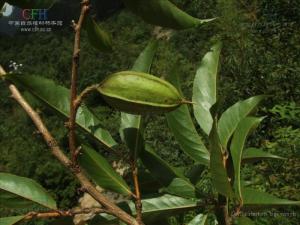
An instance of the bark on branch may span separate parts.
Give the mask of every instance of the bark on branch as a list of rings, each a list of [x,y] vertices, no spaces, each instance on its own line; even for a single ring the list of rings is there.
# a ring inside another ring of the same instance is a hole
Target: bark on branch
[[[69,146],[72,157],[72,162],[75,169],[76,167],[79,172],[79,168],[77,164],[77,156],[79,152],[78,149],[79,149],[76,145],[76,138],[75,134],[76,122],[76,118],[78,107],[75,103],[77,96],[77,81],[79,64],[80,52],[80,39],[81,31],[84,21],[85,18],[89,10],[89,0],[83,0],[81,4],[82,4],[81,12],[80,15],[79,19],[77,23],[73,22],[73,26],[75,33],[74,47],[73,51],[72,66],[71,83],[70,106],[70,111],[69,124],[68,122],[69,128]]]
[[[136,214],[136,218],[137,222],[141,225],[145,225],[144,224],[142,220],[142,204],[140,190],[139,186],[138,173],[137,163],[135,159],[131,159],[131,167],[133,180],[135,192],[135,202]]]
[[[11,92],[13,97],[21,106],[32,120],[35,125],[39,131],[42,135],[45,141],[51,150],[53,155],[66,167],[70,168],[81,184],[83,189],[88,193],[108,211],[108,213],[120,219],[129,225],[138,225],[137,221],[132,216],[128,214],[116,205],[110,201],[107,197],[98,191],[90,180],[86,176],[83,172],[74,171],[73,164],[71,160],[66,156],[60,148],[57,142],[50,133],[42,121],[38,113],[33,110],[32,108],[23,97],[18,90],[15,85],[9,83],[9,89]]]
[[[43,218],[41,219],[47,218],[66,217],[72,217],[79,214],[86,214],[90,213],[97,214],[104,213],[108,213],[107,210],[106,210],[102,208],[88,208],[84,209],[76,209],[64,211],[59,210],[46,212],[31,212],[27,213],[23,220],[31,220],[35,218]]]

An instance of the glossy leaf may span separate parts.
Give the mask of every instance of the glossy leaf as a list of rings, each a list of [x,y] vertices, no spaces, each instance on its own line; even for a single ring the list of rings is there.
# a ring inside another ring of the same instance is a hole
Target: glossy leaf
[[[192,120],[189,110],[187,105],[182,105],[176,110],[166,114],[168,125],[173,134],[175,138],[178,142],[182,150],[195,161],[202,164],[207,165],[209,164],[209,153],[204,144],[203,143],[201,138],[197,132]],[[172,71],[170,75],[168,76],[168,80],[181,92],[180,82],[179,80],[177,66]]]
[[[207,220],[207,214],[200,214],[195,217],[193,217],[195,218],[186,225],[205,225]]]
[[[234,171],[234,188],[236,193],[240,200],[242,198],[241,189],[241,167],[242,155],[247,136],[248,136],[251,131],[256,128],[263,119],[263,118],[250,117],[246,117],[240,121],[236,130],[234,133],[231,143],[230,150],[233,163]]]
[[[143,209],[142,213],[143,221],[147,224],[156,224],[163,219],[173,215],[182,213],[191,210],[195,209],[197,206],[198,200],[194,199],[188,199],[175,196],[171,195],[164,195],[159,197],[146,199],[142,200]],[[114,217],[104,214],[101,215],[94,218],[88,225],[107,225],[116,224],[116,220]],[[124,206],[121,205],[119,206],[131,213],[132,215],[136,215],[135,207],[133,202],[129,202],[129,204]]]
[[[141,115],[137,115],[129,114],[121,112],[121,121],[120,132],[122,140],[126,143],[130,150],[134,158],[136,159],[138,155],[138,152],[144,148],[144,144],[142,140],[143,136],[143,130],[142,119]],[[135,62],[132,68],[133,71],[149,73],[152,63],[157,47],[157,41],[150,41],[146,48],[144,50],[139,56]]]
[[[112,41],[110,35],[103,30],[90,15],[85,18],[84,24],[84,28],[87,32],[88,39],[90,44],[95,48],[100,51],[108,51],[112,50]]]
[[[243,200],[243,204],[246,206],[265,207],[279,206],[288,205],[295,205],[300,206],[300,201],[294,201],[286,199],[282,199],[272,195],[268,193],[249,188],[243,188],[242,191]]]
[[[259,96],[255,96],[243,101],[240,101],[235,104],[227,109],[221,116],[218,125],[218,131],[220,140],[223,147],[226,148],[229,141],[229,140],[237,127],[240,121],[247,116],[250,115],[253,110],[257,107],[259,103],[267,97],[268,96],[261,95]]]
[[[94,150],[89,147],[85,145],[82,145],[82,155],[81,153],[78,159],[80,165],[92,180],[98,185],[103,188],[125,195],[131,195],[131,191],[129,187],[123,179],[111,166],[107,161],[107,160]]]
[[[190,182],[185,179],[181,178],[174,178],[170,184],[166,188],[162,188],[161,191],[174,195],[175,195],[186,198],[196,198],[196,192],[195,188]]]
[[[242,156],[242,162],[245,163],[255,162],[260,160],[271,159],[277,159],[282,160],[286,158],[282,157],[270,153],[262,150],[263,149],[253,148],[248,148],[244,150]]]
[[[218,71],[220,54],[221,50],[221,43],[216,43],[211,49],[203,58],[195,76],[193,87],[193,95],[192,100],[194,103],[193,105],[195,118],[202,129],[207,135],[210,133],[213,123],[213,119],[210,110],[213,105],[217,102],[217,75]]]
[[[140,54],[134,63],[133,68],[132,66],[132,71],[149,73],[151,69],[152,64],[156,51],[157,51],[158,43],[156,40],[151,40],[146,47]]]
[[[187,199],[170,195],[163,195],[163,196],[155,198],[147,199],[142,200],[143,210],[143,218],[150,223],[151,221],[155,220],[159,217],[165,217],[169,215],[174,215],[174,213],[179,213],[191,210],[197,207],[197,202],[198,204],[199,200],[193,199]],[[131,208],[134,215],[135,213],[135,208],[133,203],[131,203]]]
[[[195,189],[194,185],[189,182],[184,176],[184,175],[175,168],[170,165],[151,150],[149,146],[146,146],[146,149],[141,153],[140,157],[142,161],[145,166],[150,172],[153,177],[165,187],[162,190],[172,194],[177,195],[183,197],[191,196],[195,197]]]
[[[205,171],[206,167],[206,166],[199,164],[195,164],[197,165],[193,165],[192,168],[185,173],[185,175],[191,182],[192,183],[195,185],[200,181],[202,177],[203,171]]]
[[[21,216],[17,216],[7,217],[0,218],[0,225],[13,225],[21,221],[25,216],[25,215]]]
[[[141,151],[144,149],[144,145],[145,145],[142,134],[140,129],[134,128],[127,128],[123,130],[125,142],[130,151],[131,155],[131,158],[136,160]]]
[[[55,201],[43,187],[33,180],[28,178],[22,177],[7,173],[0,173],[0,190],[2,194],[1,194],[3,197],[3,193],[6,192],[20,198],[21,200],[24,199],[31,201],[47,208],[53,209],[57,209]]]
[[[194,27],[213,20],[214,19],[209,19],[201,20],[193,17],[181,10],[168,0],[123,0],[124,4],[134,13],[142,18],[146,22],[155,25],[176,29],[184,29]]]
[[[54,3],[58,1],[56,0],[6,0],[6,2],[7,2],[11,5],[17,6],[17,7],[25,9],[47,9],[53,6]]]
[[[31,211],[36,208],[40,208],[41,206],[27,199],[20,197],[19,196],[9,192],[2,190],[0,190],[0,208],[2,207],[12,209],[27,209]]]
[[[139,184],[142,195],[147,194],[159,193],[159,189],[163,187],[161,183],[157,181],[157,179],[152,176],[149,172],[143,169],[139,168],[138,175]]]
[[[67,88],[56,84],[51,80],[44,78],[36,76],[28,75],[23,75],[9,74],[4,77],[14,83],[19,87],[23,88],[29,92],[34,96],[45,104],[64,116],[67,117],[69,116],[70,92]],[[116,143],[113,139],[108,131],[102,128],[99,120],[87,107],[83,105],[78,110],[76,121],[79,127],[85,131],[98,141],[107,147],[110,148],[116,145]]]
[[[255,224],[251,219],[247,217],[241,216],[242,217],[237,217],[234,221],[234,225],[255,225]]]
[[[230,183],[228,179],[228,174],[226,169],[224,165],[224,158],[222,148],[219,139],[217,131],[217,126],[216,122],[214,122],[212,130],[209,137],[211,155],[210,160],[210,168],[212,180],[213,187],[217,190],[217,192],[227,197],[231,197],[232,195],[232,189]]]
[[[178,178],[184,178],[184,176],[175,168],[170,165],[156,154],[149,146],[146,146],[146,149],[142,153],[140,156],[142,161],[145,166],[150,172],[153,177],[154,177],[161,183],[165,186],[167,186],[171,183],[173,179]]]

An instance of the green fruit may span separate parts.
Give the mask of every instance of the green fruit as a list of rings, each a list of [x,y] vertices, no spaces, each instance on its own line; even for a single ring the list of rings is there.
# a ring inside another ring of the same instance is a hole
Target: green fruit
[[[125,71],[110,75],[100,84],[98,90],[108,104],[122,111],[134,114],[161,113],[172,111],[184,103],[187,103],[173,85],[166,81],[152,75],[144,73],[131,71]]]
[[[191,16],[178,8],[176,5],[167,0],[123,0],[124,4],[135,14],[139,16],[146,22],[155,25],[176,29],[184,29],[194,27],[213,20],[213,19],[202,20]]]

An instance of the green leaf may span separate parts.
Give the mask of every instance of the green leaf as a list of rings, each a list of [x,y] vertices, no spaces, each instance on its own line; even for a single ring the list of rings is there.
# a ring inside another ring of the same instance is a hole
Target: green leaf
[[[142,212],[143,221],[147,224],[156,224],[163,219],[173,215],[177,215],[184,212],[192,210],[196,208],[198,204],[198,200],[194,199],[187,199],[175,196],[169,195],[163,195],[163,196],[152,198],[147,199],[143,199],[142,202],[143,207]],[[100,216],[96,216],[88,225],[107,225],[116,224],[116,218],[105,214],[101,214]],[[134,202],[130,202],[124,206],[120,205],[120,207],[124,209],[128,212],[134,215],[136,214]]]
[[[159,189],[162,188],[162,184],[157,181],[157,179],[152,176],[149,172],[144,169],[139,168],[138,175],[139,184],[142,195],[149,194],[158,193]]]
[[[21,221],[25,216],[25,215],[21,216],[17,216],[7,217],[0,218],[0,225],[13,225]]]
[[[237,217],[234,221],[234,225],[255,225],[255,224],[251,219],[247,217],[241,216],[242,217]]]
[[[2,207],[12,209],[28,209],[28,211],[38,208],[42,207],[41,206],[27,199],[21,198],[19,196],[9,192],[2,190],[0,190],[0,208]]]
[[[146,149],[141,153],[140,157],[142,161],[145,166],[150,172],[153,177],[159,182],[166,187],[163,191],[167,191],[169,193],[183,197],[191,196],[195,197],[195,189],[194,185],[187,180],[182,173],[181,173],[175,168],[170,165],[156,154],[152,151],[148,145],[146,145]],[[179,186],[183,187],[185,188],[179,188]]]
[[[119,174],[115,172],[115,171],[107,161],[107,160],[94,150],[85,145],[82,145],[82,154],[80,154],[78,158],[80,166],[84,169],[90,178],[98,185],[103,188],[125,195],[132,195],[130,188]]]
[[[157,180],[165,186],[167,186],[176,178],[183,178],[184,176],[175,168],[170,165],[156,154],[150,147],[150,146],[146,145],[146,149],[142,152],[140,156],[142,161],[145,166],[150,172],[153,177],[157,178]]]
[[[23,199],[25,199],[38,204],[47,208],[53,209],[57,209],[55,200],[51,197],[43,187],[33,180],[28,178],[22,177],[7,173],[0,173],[0,191],[3,193],[3,192],[7,192],[14,195],[22,200]],[[1,194],[2,197],[4,195],[2,194]]]
[[[146,22],[155,25],[176,29],[184,29],[194,27],[213,20],[215,19],[209,19],[201,20],[193,17],[181,10],[168,0],[123,0],[124,4],[135,14],[139,16]]]
[[[242,156],[242,162],[245,163],[255,162],[260,160],[271,159],[275,159],[284,160],[285,158],[266,152],[261,149],[255,148],[248,148],[244,150]]]
[[[19,86],[23,88],[29,92],[34,96],[45,104],[53,109],[57,112],[66,117],[70,116],[69,115],[70,99],[70,90],[62,86],[56,84],[51,80],[44,78],[36,76],[28,75],[24,75],[8,74],[4,77]],[[117,143],[113,139],[108,131],[102,128],[99,119],[84,105],[80,107],[79,106],[76,122],[80,128],[81,128],[95,139],[101,143],[108,148],[114,147]]]
[[[240,101],[230,107],[221,115],[218,126],[218,131],[220,140],[223,147],[227,149],[227,145],[231,137],[239,123],[242,119],[251,114],[253,110],[257,107],[259,103],[267,97],[268,96],[262,95],[258,96],[255,96],[243,101]]]
[[[157,50],[158,45],[158,41],[154,40],[151,40],[146,47],[140,54],[136,60],[131,70],[134,71],[139,72],[150,73],[151,68],[153,60],[154,57]]]
[[[90,44],[95,48],[100,51],[105,51],[103,52],[111,51],[112,49],[112,41],[110,35],[103,30],[90,15],[85,18],[84,24],[84,28],[87,32],[88,39]]]
[[[173,134],[175,138],[178,142],[182,150],[195,161],[202,164],[207,165],[209,164],[209,153],[204,144],[203,143],[201,138],[197,132],[192,120],[189,110],[187,105],[182,105],[176,110],[166,114],[168,125]],[[180,82],[176,65],[168,77],[168,80],[181,92]]]
[[[241,186],[241,168],[242,154],[246,140],[246,139],[250,132],[256,128],[263,119],[264,117],[260,118],[252,117],[246,117],[240,121],[236,130],[234,133],[233,138],[231,142],[230,150],[233,163],[234,171],[234,189],[239,199],[242,199]]]
[[[6,0],[6,2],[7,2],[11,5],[17,6],[17,7],[25,9],[47,9],[52,7],[55,2],[56,4],[57,0]]]
[[[191,182],[192,183],[195,185],[200,181],[202,177],[203,171],[205,171],[206,167],[206,166],[200,164],[196,164],[192,166],[192,168],[185,173],[185,175]]]
[[[138,153],[144,148],[143,137],[143,126],[142,117],[139,115],[134,115],[121,112],[121,121],[120,132],[122,140],[126,143],[131,152],[134,159],[137,159]],[[134,71],[140,72],[144,72],[149,73],[155,53],[157,49],[157,41],[150,41],[146,48],[144,50],[139,56],[135,62],[132,69]]]
[[[144,148],[144,142],[140,129],[132,128],[127,128],[123,130],[125,142],[130,151],[132,159],[137,159],[140,153]]]
[[[231,197],[232,195],[232,189],[230,183],[228,179],[228,174],[223,162],[223,153],[221,145],[219,139],[217,131],[217,126],[216,122],[214,122],[211,133],[210,132],[209,138],[211,155],[210,160],[210,166],[212,181],[213,186],[217,191],[219,193],[227,197]]]
[[[195,216],[193,220],[188,223],[188,225],[205,225],[207,220],[207,214],[200,214],[196,216],[196,218]]]
[[[300,206],[300,201],[295,201],[284,199],[279,198],[270,194],[264,192],[249,188],[243,188],[242,190],[243,202],[244,206],[246,206],[263,207],[261,208],[268,207],[279,206],[288,205],[295,205]]]
[[[193,199],[187,199],[170,195],[163,195],[163,196],[156,198],[146,199],[142,200],[143,210],[143,219],[149,223],[155,221],[159,218],[168,217],[166,216],[173,215],[191,210],[196,208],[197,207],[197,203],[199,203],[199,200]],[[134,215],[135,213],[135,208],[133,203],[131,203],[131,208]]]
[[[210,132],[213,124],[213,119],[210,110],[213,105],[217,102],[217,78],[221,48],[221,43],[216,43],[211,49],[203,58],[195,76],[193,87],[193,95],[192,100],[194,103],[193,105],[195,118],[202,129],[208,136]]]
[[[184,179],[180,178],[174,178],[170,184],[166,188],[162,188],[161,191],[174,195],[175,195],[186,198],[196,198],[196,196],[195,187],[188,181]]]

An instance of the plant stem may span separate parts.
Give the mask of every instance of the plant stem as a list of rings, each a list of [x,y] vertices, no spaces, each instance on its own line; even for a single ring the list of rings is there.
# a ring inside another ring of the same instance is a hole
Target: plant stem
[[[77,149],[76,142],[75,128],[76,126],[76,116],[79,105],[76,105],[75,103],[77,96],[77,81],[79,64],[80,48],[80,38],[81,30],[84,20],[84,19],[87,14],[89,10],[89,0],[83,0],[82,3],[81,13],[77,24],[73,22],[73,25],[75,32],[74,48],[73,51],[72,64],[71,85],[70,106],[69,129],[69,146],[72,157],[73,166],[76,167],[77,163],[78,147]]]
[[[25,111],[32,120],[38,130],[42,135],[45,141],[51,150],[53,155],[65,166],[70,169],[77,178],[81,184],[83,189],[88,193],[107,210],[108,213],[118,218],[124,222],[129,225],[139,225],[135,218],[128,214],[112,202],[106,196],[99,192],[96,188],[86,176],[83,172],[74,170],[73,164],[71,160],[66,156],[60,148],[57,142],[53,137],[44,124],[37,112],[36,113],[23,97],[15,85],[9,83],[9,89],[12,93],[12,97],[16,100]]]
[[[99,84],[97,84],[89,86],[82,91],[76,98],[74,102],[74,107],[78,109],[82,103],[83,99],[89,94],[94,91],[99,87]]]
[[[27,213],[23,220],[30,220],[36,218],[48,218],[65,217],[72,217],[78,214],[87,214],[92,213],[94,214],[107,213],[107,210],[106,210],[102,208],[87,208],[85,209],[75,209],[64,211],[59,210],[46,212],[31,212]]]
[[[132,159],[132,163],[131,164],[133,180],[134,184],[135,194],[135,202],[136,214],[136,218],[137,222],[141,225],[145,225],[144,224],[142,220],[142,207],[141,196],[139,186],[138,175],[138,171],[137,164],[135,159]]]

